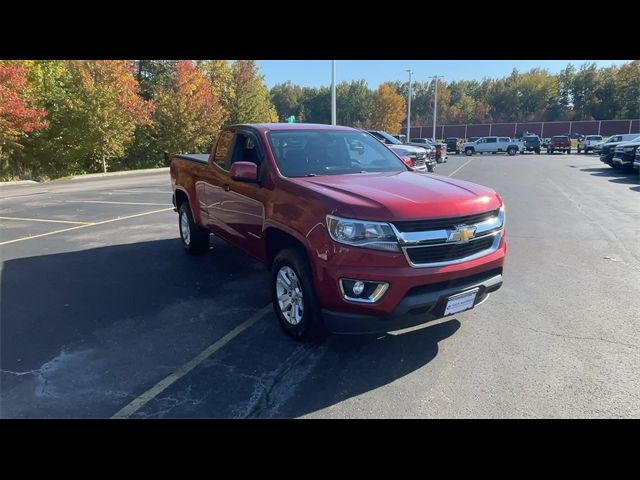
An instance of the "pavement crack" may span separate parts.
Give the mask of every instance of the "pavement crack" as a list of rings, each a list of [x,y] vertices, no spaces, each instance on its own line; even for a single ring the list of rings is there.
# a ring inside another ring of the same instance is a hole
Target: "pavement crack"
[[[580,340],[586,340],[599,341],[607,343],[619,345],[629,347],[635,349],[640,349],[640,346],[632,344],[610,340],[598,337],[579,336],[575,336],[541,330],[530,327],[525,327],[526,329],[531,330],[535,332],[547,335],[565,338]]]
[[[278,409],[291,395],[296,387],[314,367],[318,360],[326,350],[325,346],[311,344],[297,347],[289,357],[276,369],[260,378],[254,387],[254,391],[246,405],[236,416],[236,418],[247,418],[270,417],[277,413]],[[310,360],[305,367],[301,367],[306,360]]]
[[[17,376],[31,375],[32,374],[40,375],[41,373],[40,369],[36,369],[28,371],[20,372],[4,369],[0,369],[0,372]]]

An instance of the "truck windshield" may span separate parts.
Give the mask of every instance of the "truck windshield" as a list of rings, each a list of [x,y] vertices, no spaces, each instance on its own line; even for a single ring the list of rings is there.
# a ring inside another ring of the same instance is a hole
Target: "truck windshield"
[[[370,135],[364,132],[348,131],[325,131],[319,130],[303,131],[274,131],[269,134],[269,141],[279,169],[284,176],[295,177],[348,174],[353,173],[382,172],[399,172],[406,171],[407,167],[386,147]]]

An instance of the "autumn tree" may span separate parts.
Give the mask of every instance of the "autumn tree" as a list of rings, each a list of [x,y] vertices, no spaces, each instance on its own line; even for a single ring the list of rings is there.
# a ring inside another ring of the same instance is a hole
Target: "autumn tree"
[[[197,60],[196,67],[206,75],[211,85],[212,91],[219,101],[223,118],[227,117],[235,96],[235,91],[233,87],[233,79],[231,66],[227,60]]]
[[[97,60],[93,61],[68,61],[69,75],[65,84],[66,97],[58,118],[61,135],[71,154],[80,167],[89,171],[95,171],[99,168],[106,172],[110,161],[123,156],[131,143],[136,126],[150,123],[151,104],[142,99],[139,94],[139,87],[134,75],[132,62],[120,60]]]
[[[226,119],[226,124],[246,123],[275,122],[279,119],[277,113],[269,98],[269,92],[264,82],[264,77],[259,74],[259,68],[254,60],[238,60],[233,63],[231,70],[231,89],[232,93],[228,107],[228,115]]]
[[[31,93],[26,87],[27,83],[27,75],[24,66],[10,65],[0,66],[0,171],[3,177],[23,173],[24,169],[19,163],[18,151],[23,149],[26,136],[29,132],[46,128],[47,124],[44,119],[46,112],[42,109],[34,108],[35,99]]]
[[[381,84],[374,95],[374,101],[370,120],[373,128],[386,131],[392,134],[399,133],[402,124],[402,120],[406,118],[405,101],[395,90],[393,87],[387,84]]]
[[[155,96],[155,108],[151,133],[154,143],[155,150],[161,154],[166,162],[170,154],[208,151],[217,135],[222,124],[222,111],[218,97],[214,94],[211,83],[205,74],[196,68],[191,61],[183,60],[176,63],[176,74],[174,82],[170,87],[161,89]]]

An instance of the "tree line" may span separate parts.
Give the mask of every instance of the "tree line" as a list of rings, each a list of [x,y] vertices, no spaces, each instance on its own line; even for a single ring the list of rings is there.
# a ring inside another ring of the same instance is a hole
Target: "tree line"
[[[438,124],[462,124],[471,123],[622,119],[640,118],[640,60],[617,66],[598,68],[595,63],[585,63],[578,68],[570,64],[557,74],[551,74],[541,67],[522,73],[514,69],[510,75],[502,78],[489,78],[446,82],[438,79]],[[364,80],[338,83],[336,87],[337,124],[381,128],[395,135],[406,122],[405,100],[408,96],[408,82],[397,81],[385,83],[376,90],[370,90]],[[295,115],[297,120],[318,123],[330,123],[330,91],[328,87],[312,88],[299,86],[286,81],[271,88],[271,97],[280,118]],[[431,125],[433,120],[434,82],[414,82],[412,86],[412,102],[411,125]]]
[[[329,87],[303,87],[285,81],[268,89],[255,61],[239,60],[232,62],[222,60],[46,61],[0,61],[0,179],[51,178],[81,173],[163,166],[168,164],[170,154],[208,151],[223,126],[236,123],[284,121],[294,115],[297,122],[331,123],[331,93]],[[600,69],[593,63],[586,63],[577,68],[571,64],[556,75],[540,68],[521,73],[515,70],[508,77],[446,82],[438,79],[438,124],[572,120],[627,119],[640,117],[640,60]],[[364,79],[336,84],[337,124],[380,129],[397,134],[406,120],[407,81],[385,82],[375,89],[370,89]],[[412,86],[412,125],[426,125],[432,122],[434,86],[432,82],[415,82]]]
[[[241,60],[230,62],[218,60],[189,61],[139,60],[47,61],[0,61],[0,179],[52,178],[81,173],[163,166],[168,164],[169,154],[208,151],[223,126],[236,123],[277,121],[277,113],[270,99],[269,91],[255,61]]]

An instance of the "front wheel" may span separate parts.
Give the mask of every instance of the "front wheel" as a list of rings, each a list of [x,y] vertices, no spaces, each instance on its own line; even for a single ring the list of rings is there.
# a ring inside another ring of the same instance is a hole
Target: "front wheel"
[[[466,156],[470,156],[473,155],[474,151],[472,148],[466,148],[465,150],[465,154]]]
[[[272,265],[272,303],[281,328],[290,336],[298,341],[321,340],[326,334],[319,307],[313,287],[310,268],[305,254],[302,249],[285,249],[278,253]]]
[[[577,149],[577,154],[580,154],[581,153],[581,149],[579,146]]]
[[[566,150],[566,154],[571,154],[571,149],[570,148]]]
[[[195,223],[189,204],[186,201],[181,204],[179,211],[179,227],[182,244],[186,252],[190,254],[200,254],[206,252],[209,247],[209,232]]]

